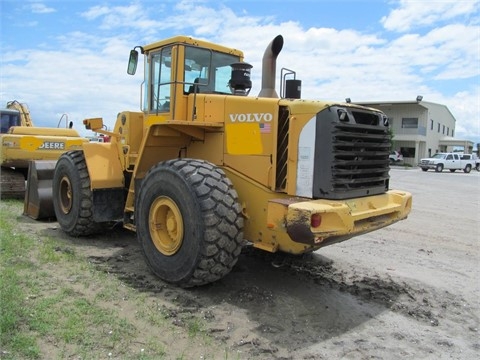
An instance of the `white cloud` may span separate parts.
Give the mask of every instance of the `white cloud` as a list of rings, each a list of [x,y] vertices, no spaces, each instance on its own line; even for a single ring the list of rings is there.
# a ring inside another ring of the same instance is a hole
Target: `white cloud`
[[[433,25],[440,21],[446,21],[454,19],[460,16],[464,17],[468,19],[471,14],[477,13],[480,8],[480,0],[447,0],[425,1],[399,0],[399,7],[391,11],[391,13],[380,20],[386,30],[403,32],[408,31],[414,28]]]
[[[479,25],[464,23],[443,24],[420,34],[401,34],[390,39],[381,33],[366,33],[358,30],[314,27],[305,29],[299,21],[280,22],[270,16],[254,16],[244,11],[237,13],[223,5],[208,5],[204,2],[182,1],[168,11],[165,4],[160,6],[137,2],[124,6],[94,6],[80,15],[88,21],[91,30],[74,31],[59,36],[49,49],[23,49],[2,52],[2,87],[0,98],[2,102],[15,99],[30,103],[33,119],[54,127],[63,112],[67,112],[71,120],[78,124],[86,117],[103,117],[109,127],[113,127],[117,112],[124,110],[139,111],[141,71],[134,77],[126,75],[127,54],[132,47],[165,38],[164,34],[173,32],[198,37],[245,51],[245,60],[253,65],[252,80],[254,84],[251,94],[256,95],[260,90],[262,56],[267,45],[277,34],[283,34],[285,41],[283,49],[278,58],[277,75],[282,67],[297,70],[297,77],[303,81],[302,97],[308,99],[322,99],[340,101],[349,96],[354,101],[409,100],[421,93],[426,101],[438,102],[447,105],[457,119],[457,136],[480,138],[479,121],[479,88],[467,85],[480,76],[479,62],[480,30]],[[407,2],[400,2],[400,10],[415,7]],[[454,91],[439,86],[456,82]],[[467,5],[456,11],[466,17]],[[388,22],[392,26],[395,12],[391,12]]]
[[[440,99],[439,102],[446,104],[457,119],[456,129],[456,133],[455,137],[470,139],[476,143],[480,143],[480,85],[469,91],[463,91],[456,93],[453,97]]]
[[[116,6],[112,7],[104,6],[95,6],[80,14],[81,16],[90,21],[100,19],[100,29],[110,30],[118,30],[121,28],[133,28],[137,31],[146,31],[151,32],[157,27],[161,26],[162,22],[155,20],[148,19],[148,12],[144,7],[137,3],[136,3],[125,6]],[[166,6],[160,4],[156,7],[156,11],[159,11]]]
[[[40,2],[33,2],[29,4],[28,3],[28,8],[34,13],[41,14],[52,13],[57,11],[53,8],[49,7],[44,4]]]
[[[109,7],[105,6],[101,6],[97,5],[92,7],[86,11],[80,14],[80,15],[88,20],[93,20],[105,15],[109,14],[111,10]]]
[[[139,79],[134,79],[126,74],[127,56],[129,48],[115,38],[102,39],[103,52],[99,52],[83,47],[68,51],[61,49],[55,51],[35,50],[26,52],[21,50],[5,54],[10,64],[1,69],[5,80],[0,96],[4,102],[15,99],[28,104],[34,121],[37,126],[56,126],[62,114],[66,113],[74,123],[77,130],[81,130],[81,122],[83,118],[94,117],[104,117],[107,124],[113,126],[117,112],[121,109],[138,111],[139,107]],[[82,46],[87,42],[89,36],[82,37],[82,33],[77,33],[68,38],[75,37]],[[22,86],[14,86],[14,84],[25,84]]]

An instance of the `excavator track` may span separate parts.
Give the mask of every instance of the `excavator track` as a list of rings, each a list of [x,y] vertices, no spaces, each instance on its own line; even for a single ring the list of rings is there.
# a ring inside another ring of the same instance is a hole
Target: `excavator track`
[[[25,179],[23,173],[10,168],[1,167],[0,172],[0,199],[23,199],[25,195]]]

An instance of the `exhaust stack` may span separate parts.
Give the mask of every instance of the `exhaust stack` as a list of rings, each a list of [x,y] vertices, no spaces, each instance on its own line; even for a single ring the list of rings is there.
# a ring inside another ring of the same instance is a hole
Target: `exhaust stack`
[[[262,87],[258,97],[278,98],[279,97],[275,89],[276,62],[277,57],[282,49],[283,45],[283,39],[282,35],[277,35],[271,42],[267,47],[264,54],[263,58],[262,67]]]

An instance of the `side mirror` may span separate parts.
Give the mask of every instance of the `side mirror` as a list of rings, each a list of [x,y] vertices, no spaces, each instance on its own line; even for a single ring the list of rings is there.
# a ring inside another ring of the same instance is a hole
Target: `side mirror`
[[[138,60],[138,52],[134,49],[130,51],[129,62],[128,61],[127,73],[130,75],[134,75],[136,71]]]

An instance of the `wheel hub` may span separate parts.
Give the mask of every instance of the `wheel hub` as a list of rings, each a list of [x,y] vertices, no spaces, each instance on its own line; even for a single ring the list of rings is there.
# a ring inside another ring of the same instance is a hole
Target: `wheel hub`
[[[63,213],[67,214],[71,211],[72,207],[73,199],[73,195],[72,188],[70,180],[67,176],[63,176],[60,182],[59,191],[60,206]]]
[[[149,228],[151,237],[154,244],[158,251],[167,256],[174,255],[181,247],[183,240],[183,219],[180,210],[174,201],[168,197],[158,197],[152,204],[150,208],[149,219]]]

